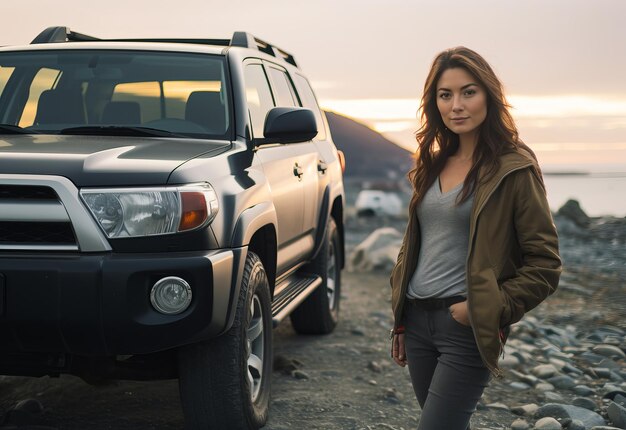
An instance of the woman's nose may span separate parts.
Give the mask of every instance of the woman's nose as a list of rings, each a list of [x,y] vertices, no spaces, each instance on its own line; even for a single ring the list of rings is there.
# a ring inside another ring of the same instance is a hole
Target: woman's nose
[[[455,112],[461,111],[463,110],[463,106],[461,101],[459,97],[454,97],[453,100],[452,110]]]

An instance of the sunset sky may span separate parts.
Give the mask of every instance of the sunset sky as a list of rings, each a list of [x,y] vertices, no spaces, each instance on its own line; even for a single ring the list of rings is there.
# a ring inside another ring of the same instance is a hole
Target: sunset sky
[[[0,45],[26,44],[47,26],[65,25],[76,31],[104,38],[127,37],[230,37],[234,31],[245,30],[292,53],[312,82],[322,106],[364,122],[400,145],[410,148],[414,146],[412,134],[418,126],[416,114],[424,80],[433,57],[441,50],[462,44],[477,51],[490,62],[505,85],[523,139],[534,148],[545,165],[592,165],[626,172],[626,25],[626,0],[476,0],[472,1],[366,0],[278,0],[246,1],[180,0],[176,2],[111,0],[102,3],[68,0],[61,3],[44,0],[22,0],[18,2],[2,2],[3,24],[0,28]]]

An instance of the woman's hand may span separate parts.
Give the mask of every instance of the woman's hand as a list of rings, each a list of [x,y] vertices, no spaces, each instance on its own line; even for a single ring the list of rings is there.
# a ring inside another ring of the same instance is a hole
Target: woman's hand
[[[453,319],[454,319],[458,322],[463,325],[470,326],[470,324],[468,312],[467,301],[456,303],[449,307],[449,311]]]
[[[392,344],[392,348],[391,355],[396,364],[402,367],[406,366],[407,362],[405,350],[405,337],[404,333],[393,334]]]

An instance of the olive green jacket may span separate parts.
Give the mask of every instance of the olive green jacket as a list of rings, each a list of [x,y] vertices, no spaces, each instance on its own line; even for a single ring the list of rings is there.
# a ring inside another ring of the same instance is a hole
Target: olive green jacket
[[[486,181],[479,181],[475,193],[470,222],[469,246],[466,266],[469,318],[483,362],[496,377],[502,375],[498,365],[498,359],[502,350],[508,326],[520,320],[526,312],[534,308],[557,288],[561,269],[556,228],[552,219],[540,170],[532,153],[520,149],[503,154],[498,172]],[[408,283],[416,268],[420,245],[420,229],[417,214],[411,213],[401,249],[390,278],[394,319],[394,328],[401,325]]]

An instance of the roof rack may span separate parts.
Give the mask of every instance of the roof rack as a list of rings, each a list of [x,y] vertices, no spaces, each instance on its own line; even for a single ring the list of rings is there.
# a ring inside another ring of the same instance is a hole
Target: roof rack
[[[58,43],[72,41],[95,41],[100,39],[87,35],[71,31],[66,27],[58,26],[60,27],[50,27],[41,32],[30,44],[54,43]]]
[[[293,55],[267,42],[255,37],[250,33],[238,31],[234,33],[230,43],[231,46],[235,46],[256,49],[278,58],[281,58],[285,61],[297,67],[298,66]]]
[[[225,46],[232,46],[256,49],[269,55],[279,58],[296,67],[298,66],[293,55],[267,42],[255,37],[251,33],[236,31],[233,35],[232,39],[181,39],[161,38],[139,39],[102,39],[84,34],[71,31],[68,27],[60,26],[45,28],[30,44],[74,42],[95,41],[115,41],[138,42],[152,42],[185,43]]]

